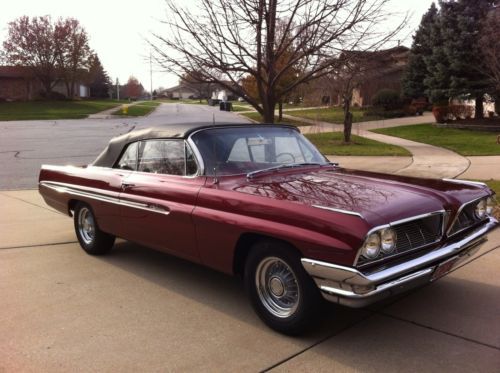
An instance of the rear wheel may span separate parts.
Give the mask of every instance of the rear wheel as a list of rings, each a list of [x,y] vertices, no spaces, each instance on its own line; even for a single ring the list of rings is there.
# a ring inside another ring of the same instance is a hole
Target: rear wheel
[[[245,285],[254,309],[261,319],[273,329],[286,334],[299,334],[317,320],[316,314],[320,309],[321,297],[315,283],[305,271],[295,250],[287,245],[276,241],[262,241],[252,247],[245,265]]]
[[[114,243],[115,237],[100,230],[97,224],[95,216],[90,206],[82,202],[78,202],[74,211],[74,226],[77,237],[81,247],[89,254],[94,255],[103,255],[110,251]]]

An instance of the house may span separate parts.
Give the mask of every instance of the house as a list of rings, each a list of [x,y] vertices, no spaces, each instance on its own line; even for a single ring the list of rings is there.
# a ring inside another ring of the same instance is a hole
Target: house
[[[22,66],[0,66],[0,100],[13,101],[26,101],[38,99],[42,97],[43,87],[39,79],[35,76],[30,68]],[[79,98],[86,98],[90,96],[90,91],[88,86],[82,82],[76,82],[75,96]],[[67,96],[66,86],[62,80],[58,79],[53,86],[52,91],[64,96]]]
[[[203,99],[207,98],[223,100],[224,101],[237,99],[237,97],[231,92],[216,83],[185,83],[181,81],[179,85],[167,89],[159,93],[159,97],[167,97],[173,99]],[[228,85],[233,83],[227,82]]]
[[[357,106],[370,106],[372,102],[372,98],[376,93],[382,89],[392,89],[397,91],[401,91],[401,80],[409,58],[409,48],[402,46],[398,46],[390,49],[375,51],[352,51],[344,52],[340,58],[346,58],[350,61],[355,61],[351,67],[354,72],[353,78],[357,83],[353,90],[352,101],[352,105]],[[305,94],[305,100],[310,104],[319,104],[342,105],[342,83],[340,83],[344,77],[349,77],[345,74],[340,76],[339,80],[328,78],[320,78],[309,86]],[[360,63],[359,67],[355,65]]]
[[[199,92],[195,89],[182,84],[178,85],[170,88],[168,88],[161,92],[160,93],[161,96],[165,96],[172,99],[180,99],[199,98]]]
[[[23,101],[35,99],[39,97],[39,93],[42,89],[42,85],[33,75],[30,69],[26,67],[14,66],[0,66],[0,100],[14,101],[21,100]]]

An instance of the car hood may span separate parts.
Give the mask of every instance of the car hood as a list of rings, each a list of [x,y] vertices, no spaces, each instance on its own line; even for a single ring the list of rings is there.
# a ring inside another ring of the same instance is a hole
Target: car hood
[[[358,214],[373,225],[378,225],[436,211],[445,210],[455,213],[463,203],[488,194],[486,187],[432,179],[423,179],[351,170],[335,167],[287,172],[278,172],[250,179],[232,189],[238,192],[320,208],[341,210]]]

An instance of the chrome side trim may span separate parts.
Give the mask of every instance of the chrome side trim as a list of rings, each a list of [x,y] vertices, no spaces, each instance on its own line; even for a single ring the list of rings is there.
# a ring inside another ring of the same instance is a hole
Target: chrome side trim
[[[486,186],[486,184],[482,182],[481,182],[466,180],[454,179],[444,178],[441,180],[448,182],[452,182],[452,183],[468,185],[479,186]]]
[[[88,198],[99,201],[147,211],[166,215],[170,214],[170,210],[167,207],[156,204],[151,204],[126,200],[95,192],[91,189],[86,189],[76,188],[73,184],[69,184],[56,182],[42,181],[40,185],[48,188],[60,193],[66,193],[73,196]]]
[[[318,205],[312,205],[312,207],[327,210],[344,214],[349,215],[357,216],[363,219],[363,217],[360,213],[352,211],[340,209],[329,207]]]

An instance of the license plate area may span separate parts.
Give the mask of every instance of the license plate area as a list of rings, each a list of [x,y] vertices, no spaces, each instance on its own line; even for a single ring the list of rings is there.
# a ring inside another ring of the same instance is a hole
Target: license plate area
[[[455,256],[438,265],[434,271],[431,278],[431,281],[434,281],[445,275],[451,271],[454,267],[454,266],[460,258],[459,256]]]

